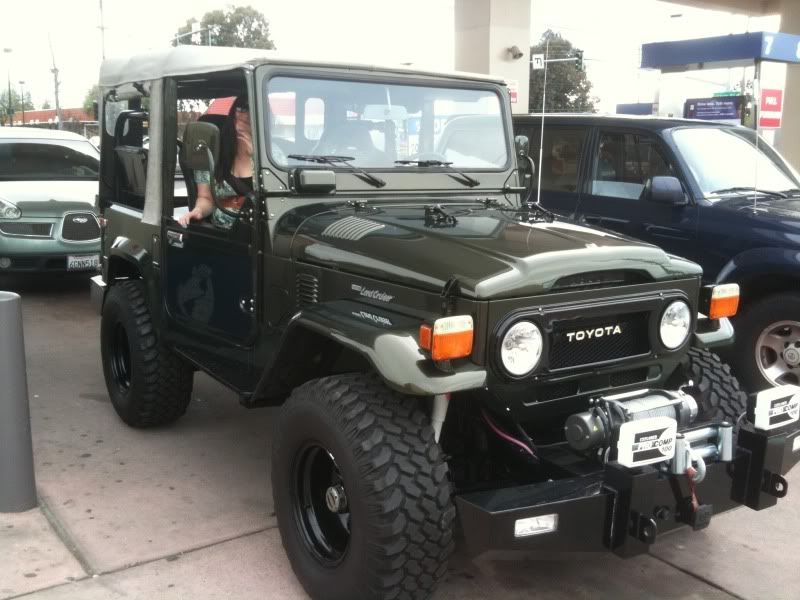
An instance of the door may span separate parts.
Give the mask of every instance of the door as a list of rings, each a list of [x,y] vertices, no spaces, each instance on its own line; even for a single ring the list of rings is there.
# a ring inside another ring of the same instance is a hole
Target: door
[[[684,206],[665,205],[644,199],[642,193],[648,180],[654,176],[680,176],[666,150],[652,133],[641,131],[599,130],[589,170],[587,191],[581,198],[578,213],[588,222],[656,245],[671,253],[692,259],[696,257],[697,206],[687,197],[689,203]]]
[[[164,267],[162,271],[167,335],[177,349],[202,366],[213,375],[240,390],[248,388],[253,376],[253,342],[256,332],[256,316],[257,300],[255,293],[256,255],[254,251],[254,234],[252,226],[240,219],[231,229],[224,229],[205,222],[191,224],[185,229],[170,217],[165,217],[163,242]]]
[[[529,137],[530,155],[536,166],[536,172],[532,176],[533,196],[535,201],[539,182],[541,179],[541,201],[542,205],[562,216],[571,217],[578,205],[582,169],[584,165],[584,156],[588,141],[589,127],[564,126],[556,124],[551,125],[545,120],[544,136],[540,161],[541,124],[524,125],[515,132]]]

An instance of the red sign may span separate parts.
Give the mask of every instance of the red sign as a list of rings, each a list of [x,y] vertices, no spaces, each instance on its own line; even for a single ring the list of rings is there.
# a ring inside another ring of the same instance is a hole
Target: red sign
[[[759,125],[760,128],[774,129],[780,128],[781,124],[783,103],[783,90],[777,89],[762,89],[761,94]]]

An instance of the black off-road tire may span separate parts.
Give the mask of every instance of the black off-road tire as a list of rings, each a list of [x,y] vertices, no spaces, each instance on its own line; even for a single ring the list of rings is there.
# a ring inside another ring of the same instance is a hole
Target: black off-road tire
[[[169,424],[184,414],[190,401],[193,382],[193,370],[188,364],[171,351],[160,344],[154,329],[146,298],[144,282],[138,280],[130,280],[111,285],[103,306],[101,326],[101,351],[104,375],[112,405],[123,421],[130,426],[141,428]]]
[[[717,420],[725,420],[735,424],[742,413],[746,411],[747,398],[735,376],[731,372],[730,366],[720,360],[718,355],[704,349],[690,348],[670,382],[669,387],[673,389],[686,384],[691,379],[695,385],[692,394],[698,402],[698,422]]]
[[[760,334],[772,324],[782,321],[800,321],[800,293],[787,292],[767,296],[753,303],[741,310],[734,320],[736,335],[735,345],[730,351],[730,361],[737,376],[748,391],[755,392],[770,388],[774,385],[763,375],[756,362],[756,347]],[[783,383],[796,383],[790,379]]]
[[[277,418],[272,449],[272,486],[274,503],[283,544],[296,575],[312,598],[330,600],[429,598],[444,575],[453,547],[453,526],[455,515],[447,469],[427,416],[419,409],[418,400],[389,390],[375,375],[351,374],[317,379],[296,388]],[[303,525],[304,508],[299,490],[298,462],[309,443],[320,446],[337,469],[347,497],[350,534],[338,561],[327,561],[320,556],[307,532],[314,530]]]

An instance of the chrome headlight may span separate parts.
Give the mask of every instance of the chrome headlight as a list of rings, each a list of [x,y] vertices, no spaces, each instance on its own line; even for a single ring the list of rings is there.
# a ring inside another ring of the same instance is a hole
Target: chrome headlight
[[[19,219],[21,215],[21,212],[16,205],[4,199],[0,198],[0,219]]]
[[[690,308],[686,302],[681,300],[677,300],[669,304],[662,315],[659,331],[661,341],[665,347],[672,350],[681,346],[687,339],[691,331],[691,325],[692,321]]]
[[[534,323],[527,321],[520,321],[509,328],[502,340],[500,352],[501,360],[504,367],[511,375],[522,376],[531,372],[536,366],[541,358],[543,347],[543,339],[541,331]]]

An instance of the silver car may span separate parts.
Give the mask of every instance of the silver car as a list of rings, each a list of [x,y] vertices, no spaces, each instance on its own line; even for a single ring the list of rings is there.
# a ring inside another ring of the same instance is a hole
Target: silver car
[[[100,227],[95,211],[94,200],[98,190],[99,154],[95,146],[82,136],[64,131],[19,127],[1,127],[0,132],[0,272],[90,271],[99,269]]]

